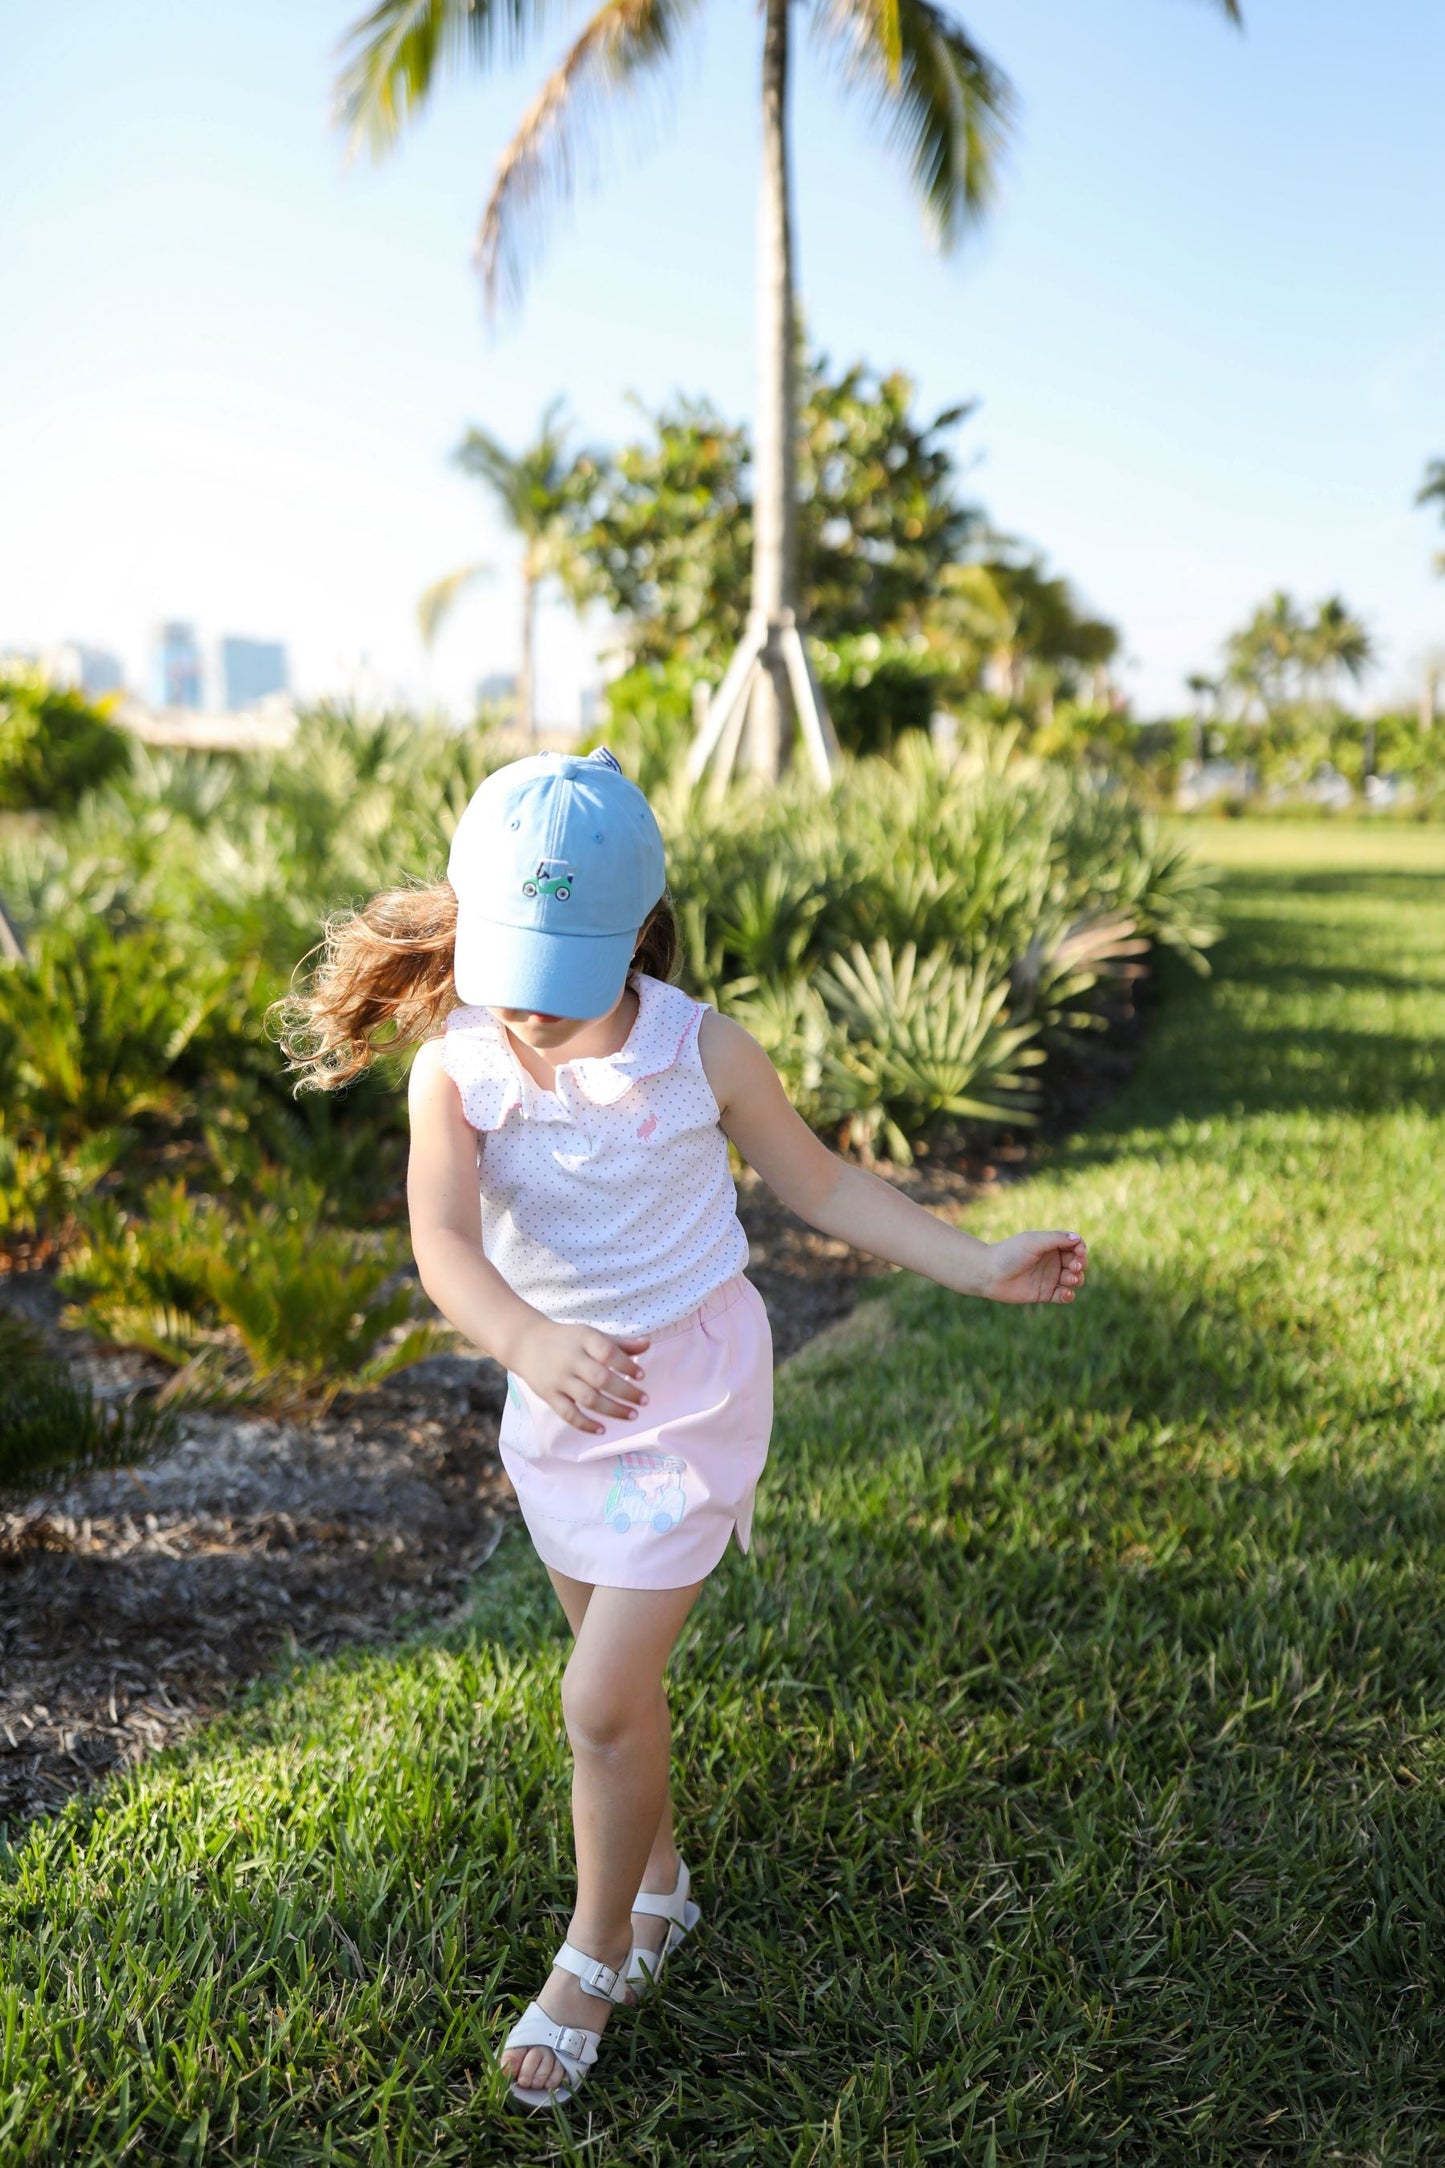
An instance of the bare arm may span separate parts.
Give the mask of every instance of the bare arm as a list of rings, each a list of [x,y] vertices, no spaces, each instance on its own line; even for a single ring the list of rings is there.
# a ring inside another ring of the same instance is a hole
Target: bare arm
[[[413,1251],[424,1290],[456,1331],[522,1378],[574,1427],[594,1433],[605,1427],[589,1415],[630,1418],[646,1397],[638,1383],[644,1372],[635,1357],[650,1344],[646,1338],[615,1340],[590,1328],[555,1324],[514,1292],[483,1253],[476,1132],[466,1120],[458,1092],[441,1064],[442,1042],[434,1039],[418,1049],[408,1090],[411,1137],[408,1171],[408,1201]]]
[[[709,1010],[700,1026],[699,1055],[721,1112],[722,1127],[744,1157],[786,1206],[816,1229],[957,1291],[1007,1302],[1071,1301],[1086,1272],[1086,1246],[1076,1234],[1031,1232],[991,1245],[949,1224],[868,1171],[845,1162],[821,1143],[792,1107],[772,1063],[751,1035],[735,1022]]]

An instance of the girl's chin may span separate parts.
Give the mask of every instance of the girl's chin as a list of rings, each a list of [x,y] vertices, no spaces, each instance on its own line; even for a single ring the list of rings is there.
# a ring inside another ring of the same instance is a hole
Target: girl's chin
[[[536,1012],[511,1011],[499,1008],[492,1013],[510,1028],[538,1028],[549,1029],[568,1020],[558,1016]]]

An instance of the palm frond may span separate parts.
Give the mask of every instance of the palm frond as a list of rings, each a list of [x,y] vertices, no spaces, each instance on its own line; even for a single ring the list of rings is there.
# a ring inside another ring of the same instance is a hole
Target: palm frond
[[[885,127],[891,147],[902,157],[940,247],[950,248],[989,205],[1014,112],[1015,96],[1006,77],[951,16],[928,0],[820,0],[812,24],[841,70],[844,87],[861,93]]]
[[[424,109],[441,69],[460,66],[468,57],[484,71],[496,57],[515,60],[550,20],[546,0],[381,0],[343,36],[335,95],[336,117],[354,150],[366,145],[377,156],[393,146],[404,126]]]
[[[569,203],[575,193],[578,162],[590,128],[599,127],[618,92],[635,87],[673,55],[679,33],[699,10],[700,0],[605,0],[537,95],[500,160],[477,243],[476,262],[483,275],[489,309],[495,307],[500,288],[511,301],[519,297],[525,271],[529,224],[534,245],[551,202]]]
[[[452,463],[465,474],[484,483],[509,512],[515,511],[520,495],[519,484],[520,462],[498,439],[482,428],[474,425],[469,427],[452,455]]]
[[[485,428],[472,425],[452,455],[453,465],[491,489],[519,533],[539,535],[556,516],[558,495],[565,487],[567,471],[566,449],[570,428],[563,418],[567,399],[560,394],[547,403],[534,441],[515,454]]]
[[[469,586],[491,575],[493,567],[480,562],[460,569],[436,582],[425,591],[418,602],[418,618],[423,641],[430,646],[442,622],[461,593]]]

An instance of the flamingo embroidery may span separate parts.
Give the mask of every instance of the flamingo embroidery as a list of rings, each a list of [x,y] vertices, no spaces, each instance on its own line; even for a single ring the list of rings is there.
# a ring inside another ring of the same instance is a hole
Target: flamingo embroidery
[[[636,1132],[639,1138],[645,1141],[653,1133],[657,1126],[657,1117],[655,1113],[650,1113],[638,1127]]]

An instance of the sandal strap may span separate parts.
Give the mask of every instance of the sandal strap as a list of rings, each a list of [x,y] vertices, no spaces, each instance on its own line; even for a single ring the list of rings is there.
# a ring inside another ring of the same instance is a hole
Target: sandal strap
[[[608,1967],[602,1960],[594,1958],[564,1940],[553,1959],[553,1965],[576,1975],[584,1992],[613,2003],[625,2001],[627,1992],[624,1967]]]
[[[537,2046],[545,2047],[558,2055],[573,2080],[596,2060],[601,2034],[581,2026],[566,2026],[550,2018],[540,2004],[533,2000],[508,2035],[504,2044],[507,2048]]]
[[[685,1928],[687,1924],[686,1915],[690,1878],[686,1863],[680,1860],[677,1882],[672,1893],[656,1893],[639,1891],[632,1901],[631,1910],[650,1916],[661,1917]]]

